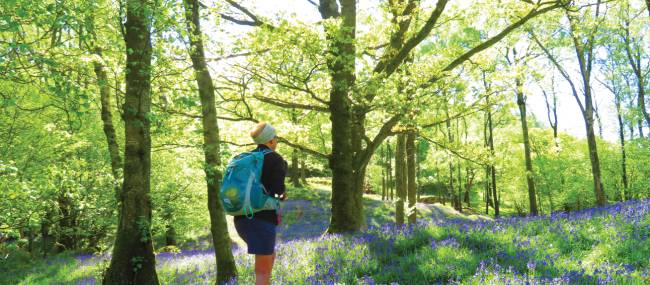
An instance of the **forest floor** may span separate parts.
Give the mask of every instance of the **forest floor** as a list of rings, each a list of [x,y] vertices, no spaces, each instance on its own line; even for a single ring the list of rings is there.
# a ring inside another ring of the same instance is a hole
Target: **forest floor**
[[[365,195],[364,204],[368,228],[354,235],[323,235],[329,221],[329,192],[326,185],[312,185],[307,188],[291,189],[290,196],[283,208],[283,223],[278,229],[277,259],[273,277],[273,284],[552,284],[650,284],[650,200],[632,201],[568,213],[559,212],[539,217],[516,217],[495,219],[474,215],[466,216],[447,206],[436,204],[418,204],[418,224],[399,227],[394,226],[394,207],[377,196]],[[0,260],[0,284],[91,284],[100,283],[101,274],[108,264],[109,255],[76,254],[67,253],[42,260],[18,263]],[[156,258],[158,275],[163,284],[213,284],[215,276],[214,258],[208,235],[180,245],[180,253],[159,253]],[[230,228],[234,239],[234,252],[240,276],[239,284],[253,284],[254,259],[245,252],[245,247]]]

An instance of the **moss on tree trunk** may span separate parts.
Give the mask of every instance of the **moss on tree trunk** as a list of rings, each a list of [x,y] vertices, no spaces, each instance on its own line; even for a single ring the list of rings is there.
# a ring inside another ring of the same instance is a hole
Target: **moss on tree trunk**
[[[151,144],[149,115],[151,102],[151,50],[150,29],[152,8],[148,1],[128,0],[127,5],[127,21],[125,25],[126,33],[125,38],[127,55],[126,68],[126,92],[124,100],[125,144],[124,179],[123,186],[120,196],[121,203],[119,217],[120,221],[118,227],[111,261],[103,280],[103,284],[159,284],[155,266],[155,259],[151,235],[151,222],[152,208],[149,194],[150,190]]]
[[[232,252],[230,239],[224,210],[219,198],[219,193],[222,174],[219,169],[220,165],[219,131],[217,119],[215,96],[215,89],[205,59],[200,21],[200,5],[198,0],[185,0],[184,4],[187,27],[190,40],[190,54],[199,91],[201,105],[205,163],[204,170],[206,175],[208,204],[213,244],[215,251],[215,260],[217,267],[217,285],[226,282],[238,275]]]

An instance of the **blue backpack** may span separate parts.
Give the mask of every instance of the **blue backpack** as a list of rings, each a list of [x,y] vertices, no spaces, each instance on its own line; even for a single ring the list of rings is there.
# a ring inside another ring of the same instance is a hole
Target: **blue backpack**
[[[266,149],[261,151],[245,152],[234,157],[227,166],[224,176],[223,183],[220,190],[220,199],[227,214],[235,216],[245,215],[248,219],[252,218],[254,213],[264,210],[277,210],[280,204],[278,199],[272,198],[261,183],[261,175],[265,155],[273,151]]]

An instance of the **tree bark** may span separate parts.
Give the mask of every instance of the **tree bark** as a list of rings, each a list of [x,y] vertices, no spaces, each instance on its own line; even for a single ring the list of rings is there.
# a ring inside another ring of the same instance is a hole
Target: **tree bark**
[[[393,155],[393,150],[392,152],[390,141],[387,141],[387,173],[388,179],[387,177],[388,188],[389,194],[388,192],[388,197],[390,201],[394,201],[395,187],[395,178],[393,175],[392,159],[391,158]]]
[[[462,169],[462,165],[460,159],[459,159],[457,164],[456,166],[457,174],[458,190],[455,195],[456,201],[455,200],[457,210],[462,213],[462,200],[463,184]],[[456,127],[455,125],[456,132],[456,136],[458,140],[458,143],[462,145],[462,139],[460,133],[459,119],[456,119]]]
[[[586,124],[585,123],[591,165],[594,184],[594,190],[596,197],[596,201],[599,206],[606,205],[606,199],[603,186],[601,179],[601,174],[600,163],[597,149],[596,136],[594,130],[594,123],[591,93],[587,82],[585,91],[586,111],[583,116],[585,120]]]
[[[293,148],[292,153],[291,161],[290,176],[290,181],[294,187],[302,187],[301,183],[300,174],[300,162],[299,151],[297,148]],[[298,120],[296,110],[292,109],[290,112],[291,122],[294,124],[298,124]]]
[[[453,158],[450,153],[448,156],[449,176],[449,182],[447,191],[447,195],[449,196],[451,203],[454,209],[458,210],[458,200],[454,184],[454,169]],[[445,110],[446,118],[445,122],[446,126],[446,134],[447,142],[450,146],[454,144],[454,138],[451,129],[451,120],[449,116],[449,106],[445,106]]]
[[[603,138],[603,128],[602,121],[599,114],[597,103],[598,102],[594,100],[593,103],[593,111],[595,119],[596,124],[597,122],[598,132],[598,136],[601,138]]]
[[[121,203],[120,208],[119,221],[112,258],[103,280],[103,284],[159,284],[155,266],[155,259],[151,235],[151,219],[152,213],[150,193],[151,144],[149,115],[151,103],[151,37],[150,32],[152,7],[148,1],[128,0],[127,4],[127,20],[125,24],[126,60],[126,89],[124,107],[125,139],[124,164],[124,179],[120,197]]]
[[[329,108],[332,125],[332,152],[329,162],[332,173],[332,215],[327,233],[337,233],[358,231],[364,223],[362,210],[360,201],[361,193],[354,193],[362,190],[357,187],[361,169],[355,170],[353,166],[354,151],[352,143],[352,131],[353,126],[350,93],[355,83],[355,58],[356,48],[354,42],[356,30],[356,0],[341,0],[341,10],[336,0],[320,0],[319,10],[323,19],[342,18],[339,26],[326,26],[326,36],[328,44],[328,51],[327,64],[331,80]]]
[[[585,43],[584,39],[579,39],[575,34],[577,22],[567,12],[567,16],[571,27],[570,32],[573,42],[580,69],[580,73],[582,77],[584,101],[584,107],[582,110],[583,117],[585,121],[586,132],[591,164],[595,195],[597,204],[601,206],[606,204],[606,199],[601,177],[600,161],[598,156],[596,138],[594,131],[594,109],[590,83],[591,77],[592,65],[594,57],[594,51],[593,47],[595,42],[594,37],[595,32],[592,30]],[[596,18],[598,18],[601,1],[599,0],[596,6]],[[579,104],[581,103],[577,96],[574,96]]]
[[[395,170],[396,190],[397,194],[396,209],[396,225],[404,225],[404,204],[406,199],[407,193],[408,182],[407,182],[406,149],[406,135],[402,133],[397,135],[395,162]]]
[[[489,207],[492,203],[490,192],[491,187],[490,186],[490,167],[486,165],[485,172],[485,186],[484,193],[485,201],[485,214],[488,215],[489,213]]]
[[[117,142],[116,133],[113,123],[112,118],[110,94],[110,87],[108,83],[108,77],[103,64],[101,61],[96,60],[93,63],[95,73],[99,87],[101,108],[101,119],[103,123],[103,130],[106,138],[108,150],[110,158],[112,175],[114,180],[114,188],[116,200],[119,201],[120,182],[119,182],[122,177],[122,158],[120,157],[119,146]],[[102,56],[102,52],[100,48],[95,48],[94,53],[101,58]]]
[[[621,176],[623,185],[623,189],[621,197],[623,201],[627,200],[629,195],[628,190],[628,181],[626,167],[627,169],[626,162],[625,142],[624,131],[624,125],[621,112],[621,95],[615,92],[615,105],[617,114],[617,118],[619,129],[619,135],[621,154],[622,159],[621,164],[622,171]]]
[[[298,150],[295,147],[292,152],[292,157],[291,162],[292,160],[291,167],[291,181],[294,187],[301,187],[300,175]]]
[[[529,135],[528,130],[525,97],[523,93],[523,84],[520,79],[516,79],[516,88],[517,104],[519,108],[520,114],[520,119],[522,128],[522,132],[524,144],[524,149],[526,172],[526,177],[528,188],[530,214],[534,216],[538,215],[537,203],[535,186],[533,177],[534,175],[531,156]]]
[[[307,168],[306,170],[305,156],[303,152],[299,152],[300,156],[300,178],[301,182],[303,185],[307,185],[306,174]]]
[[[384,168],[382,164],[381,177],[381,196],[382,201],[385,201],[386,199],[386,190],[387,192],[386,185],[386,175],[385,166]]]
[[[600,163],[597,150],[596,138],[594,130],[594,109],[590,83],[591,77],[592,66],[594,58],[595,31],[590,31],[586,39],[576,36],[577,26],[576,20],[567,9],[566,14],[570,26],[569,33],[573,42],[573,46],[579,65],[580,73],[582,81],[584,105],[579,97],[574,83],[570,76],[562,66],[556,59],[533,34],[533,38],[538,45],[544,52],[552,63],[567,81],[570,85],[572,94],[580,108],[582,116],[585,122],[586,132],[594,186],[594,191],[597,205],[601,206],[606,204],[606,199],[601,177]],[[596,8],[595,17],[598,18],[601,1],[599,0],[595,6]]]
[[[467,167],[466,170],[466,176],[467,180],[464,189],[465,189],[464,198],[464,202],[466,203],[467,207],[467,208],[471,208],[471,204],[470,193],[474,181],[475,173],[473,168]]]
[[[645,137],[643,130],[643,125],[642,120],[638,120],[637,123],[639,135],[639,137],[642,139],[646,138]]]
[[[219,192],[222,175],[220,168],[220,144],[215,97],[215,89],[205,58],[202,32],[200,26],[200,5],[198,0],[185,0],[184,4],[187,27],[190,40],[190,55],[193,65],[195,78],[198,86],[201,104],[203,132],[205,164],[204,170],[207,184],[208,206],[210,217],[211,229],[217,269],[217,277],[216,284],[221,284],[229,281],[237,275],[237,271],[232,252],[230,239],[224,210],[219,198]]]
[[[462,207],[463,186],[462,167],[462,166],[459,160],[459,162],[456,166],[458,183],[458,190],[456,194],[456,208],[461,214],[463,210]]]
[[[355,64],[356,48],[354,43],[356,27],[356,0],[320,0],[319,10],[323,19],[340,19],[337,25],[326,26],[326,35],[329,53],[327,61],[331,83],[329,107],[332,124],[332,153],[330,157],[330,167],[332,171],[332,219],[330,223],[329,233],[359,230],[364,224],[362,204],[362,188],[367,164],[376,149],[403,114],[396,114],[382,126],[382,131],[369,143],[366,139],[364,127],[366,113],[370,110],[365,102],[353,105],[350,96],[351,91],[355,84]],[[405,5],[392,5],[398,13],[394,13],[398,31],[391,36],[391,49],[385,53],[373,71],[378,79],[387,78],[397,70],[416,46],[424,40],[436,23],[445,8],[447,1],[438,1],[434,10],[422,28],[413,36],[407,40],[403,39],[410,24],[410,14],[414,8],[415,1],[411,1]],[[546,3],[542,5],[538,5],[521,18],[504,29],[499,33],[467,51],[444,67],[441,71],[450,71],[476,54],[492,46],[505,36],[531,19],[561,6],[557,3]],[[436,76],[418,87],[428,87],[440,78]],[[368,103],[376,94],[371,89],[364,96]],[[342,7],[339,12],[339,1]],[[366,147],[362,148],[365,141]]]
[[[408,207],[408,224],[415,224],[417,219],[416,200],[416,172],[415,149],[415,139],[416,135],[414,131],[410,130],[406,135],[405,148],[406,153],[407,175],[407,185]]]
[[[590,85],[590,71],[591,61],[586,60],[582,48],[576,45],[576,50],[579,60],[581,63],[581,70],[583,81],[583,88],[585,105],[584,112],[582,112],[585,123],[590,160],[591,164],[595,195],[597,204],[601,206],[606,204],[606,199],[603,186],[601,179],[601,175],[600,162],[597,150],[596,136],[594,130],[594,112],[592,95]],[[592,59],[590,55],[588,59]],[[587,68],[584,67],[586,64]]]
[[[495,213],[495,217],[498,217],[500,213],[499,210],[499,202],[496,184],[496,169],[493,161],[489,166],[491,179],[490,185],[492,192],[493,205]],[[487,109],[488,127],[488,145],[490,150],[490,154],[493,158],[495,155],[493,134],[493,126],[491,108]],[[486,96],[486,100],[490,105],[489,99],[490,95]]]
[[[489,165],[485,165],[485,187],[484,191],[485,209],[485,214],[488,215],[489,213],[489,207],[492,203],[490,202],[492,201],[490,197],[490,169],[491,169]],[[489,146],[488,135],[488,127],[487,112],[484,117],[483,131],[484,139],[484,147],[488,147]]]

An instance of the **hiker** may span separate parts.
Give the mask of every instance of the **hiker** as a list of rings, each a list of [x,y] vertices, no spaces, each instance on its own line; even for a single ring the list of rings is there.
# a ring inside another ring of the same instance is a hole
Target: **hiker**
[[[236,216],[234,218],[235,227],[239,235],[247,244],[249,254],[255,254],[255,270],[256,284],[270,284],[270,280],[275,256],[276,230],[276,226],[280,224],[280,214],[274,210],[263,210],[255,213],[252,218],[246,217],[246,215]],[[270,124],[262,122],[258,124],[250,134],[257,146],[254,151],[267,151],[268,153],[264,155],[261,178],[262,184],[271,197],[276,197],[282,201],[286,199],[286,195],[284,182],[287,170],[287,163],[279,154],[275,152],[278,142],[275,129]]]

